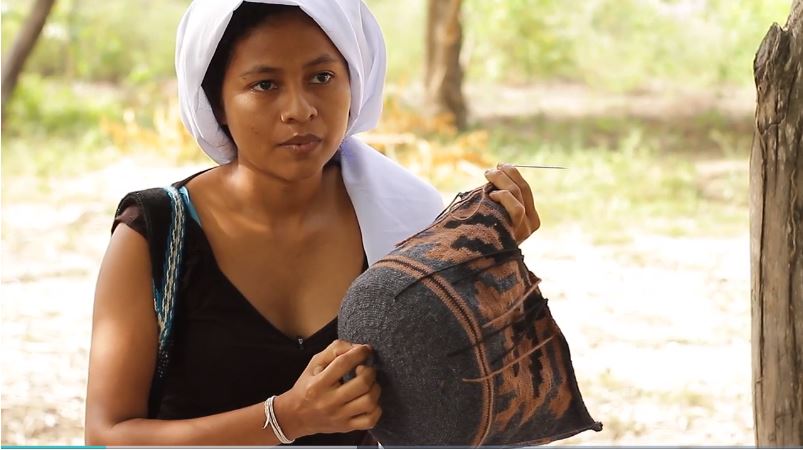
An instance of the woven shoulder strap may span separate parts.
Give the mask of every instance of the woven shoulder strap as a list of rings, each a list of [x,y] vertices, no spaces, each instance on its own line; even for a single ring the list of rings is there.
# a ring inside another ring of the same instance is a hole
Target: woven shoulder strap
[[[157,316],[159,331],[158,356],[156,374],[159,379],[163,378],[169,361],[169,350],[176,300],[178,289],[184,240],[186,212],[185,206],[177,189],[171,185],[163,188],[169,197],[171,209],[171,217],[167,233],[167,240],[164,249],[163,275],[161,284],[157,284],[157,279],[153,280],[154,307]]]
[[[161,398],[162,385],[169,363],[172,338],[172,328],[176,310],[183,253],[186,215],[186,209],[179,192],[173,185],[160,188],[154,188],[130,193],[123,198],[118,207],[116,216],[120,215],[128,206],[137,205],[142,212],[146,227],[152,270],[152,286],[154,306],[158,325],[158,345],[156,367],[153,378],[149,399],[149,417],[154,417],[158,411]]]

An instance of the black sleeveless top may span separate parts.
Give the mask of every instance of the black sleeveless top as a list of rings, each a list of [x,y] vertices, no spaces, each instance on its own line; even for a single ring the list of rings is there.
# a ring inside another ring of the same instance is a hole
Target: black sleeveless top
[[[187,217],[180,284],[173,325],[173,341],[170,353],[170,362],[162,387],[162,394],[156,419],[185,419],[205,416],[249,406],[289,390],[310,361],[311,357],[325,349],[337,336],[337,317],[307,338],[286,336],[260,314],[221,271],[201,225],[194,219]],[[341,434],[320,434],[298,438],[294,445],[376,445],[365,430]],[[148,239],[143,212],[135,205],[131,205],[115,218],[113,229],[120,223],[124,223]],[[194,175],[175,185],[179,188],[191,179]],[[195,211],[189,202],[188,212]]]

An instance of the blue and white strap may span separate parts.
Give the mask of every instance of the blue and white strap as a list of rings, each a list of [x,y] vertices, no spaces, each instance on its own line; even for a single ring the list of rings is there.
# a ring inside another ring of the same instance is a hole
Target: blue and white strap
[[[171,220],[166,243],[162,282],[162,286],[156,286],[155,279],[153,284],[154,296],[154,306],[157,318],[159,333],[158,348],[157,373],[159,378],[163,378],[168,362],[168,345],[172,330],[175,302],[178,288],[184,240],[186,211],[184,203],[178,190],[173,185],[162,188],[167,192],[171,205]]]

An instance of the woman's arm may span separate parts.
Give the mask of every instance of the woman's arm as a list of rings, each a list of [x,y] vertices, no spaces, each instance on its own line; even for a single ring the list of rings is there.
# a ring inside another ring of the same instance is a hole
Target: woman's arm
[[[277,445],[278,441],[270,427],[263,429],[265,417],[262,403],[215,415],[188,420],[163,420],[147,419],[148,398],[155,366],[157,347],[157,323],[152,301],[150,257],[146,240],[127,226],[118,226],[113,235],[100,269],[95,298],[87,396],[85,441],[89,445]],[[292,390],[278,396],[275,402],[276,415],[288,438],[321,432],[342,432],[373,427],[381,413],[378,406],[379,387],[375,382],[375,371],[360,364],[367,358],[371,348],[336,341],[328,348],[314,357]],[[357,367],[357,377],[342,385],[338,381],[342,375]]]

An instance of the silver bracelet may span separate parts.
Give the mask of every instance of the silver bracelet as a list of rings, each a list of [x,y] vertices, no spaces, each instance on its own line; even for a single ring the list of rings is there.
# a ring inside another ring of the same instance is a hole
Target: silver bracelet
[[[290,444],[296,441],[287,438],[280,426],[274,412],[273,403],[276,396],[274,395],[265,400],[264,405],[264,410],[266,418],[265,424],[263,425],[263,429],[266,429],[269,424],[281,444]]]

